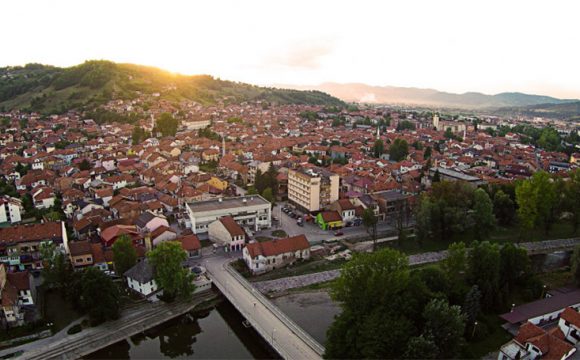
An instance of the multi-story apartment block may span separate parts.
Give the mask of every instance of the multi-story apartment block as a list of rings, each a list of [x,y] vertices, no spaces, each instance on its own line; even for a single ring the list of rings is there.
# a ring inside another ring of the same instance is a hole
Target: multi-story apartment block
[[[310,212],[317,211],[339,199],[339,175],[330,172],[324,169],[318,168],[302,168],[288,171],[288,200],[295,205],[302,209]]]
[[[23,211],[22,201],[20,199],[14,198],[6,195],[0,198],[0,223],[10,222],[11,223],[17,223],[21,221],[21,214]]]

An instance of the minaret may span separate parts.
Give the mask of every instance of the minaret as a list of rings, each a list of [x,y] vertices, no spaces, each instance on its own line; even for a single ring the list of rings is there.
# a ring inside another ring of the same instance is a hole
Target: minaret
[[[222,157],[225,157],[226,153],[225,142],[225,137],[222,132]]]
[[[380,126],[377,126],[376,138],[379,139],[380,139]]]
[[[434,130],[439,130],[439,118],[437,114],[434,114],[433,117],[433,127],[436,129]]]

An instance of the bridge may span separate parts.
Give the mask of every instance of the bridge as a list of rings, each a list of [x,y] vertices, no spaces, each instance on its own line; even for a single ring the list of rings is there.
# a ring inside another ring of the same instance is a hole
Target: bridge
[[[248,322],[277,353],[285,359],[322,359],[324,348],[300,327],[283,313],[245,279],[229,266],[232,259],[220,257],[213,257],[203,261],[214,284],[242,315],[246,318]]]

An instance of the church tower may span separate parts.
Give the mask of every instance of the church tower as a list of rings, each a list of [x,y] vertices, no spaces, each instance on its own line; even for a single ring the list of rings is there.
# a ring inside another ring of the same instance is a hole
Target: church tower
[[[435,128],[435,130],[439,130],[439,116],[436,114],[434,114],[433,117],[433,128]]]

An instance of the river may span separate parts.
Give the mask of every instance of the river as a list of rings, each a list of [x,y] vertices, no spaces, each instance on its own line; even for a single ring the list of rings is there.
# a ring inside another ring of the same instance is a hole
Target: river
[[[128,340],[117,343],[90,355],[86,359],[252,359],[267,359],[278,357],[264,340],[251,328],[245,328],[242,323],[244,319],[227,300],[223,299],[216,306],[206,311],[196,313],[190,318],[183,316],[158,326]],[[276,298],[272,301],[323,345],[326,331],[339,309],[330,299],[326,292],[309,292],[288,295]]]

